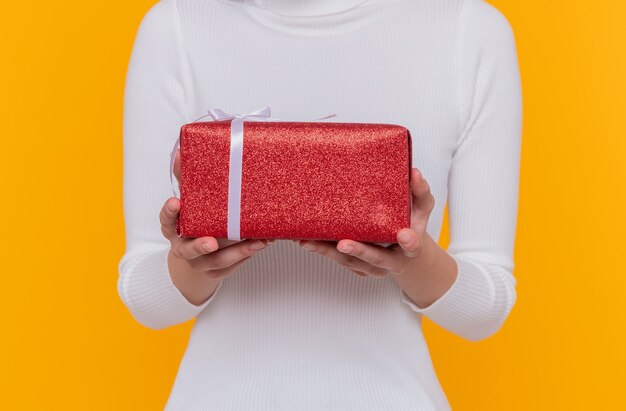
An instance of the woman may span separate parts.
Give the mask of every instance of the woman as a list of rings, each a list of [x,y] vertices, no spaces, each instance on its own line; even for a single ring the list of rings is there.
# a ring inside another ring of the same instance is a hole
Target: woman
[[[516,300],[513,255],[517,208],[522,109],[519,71],[512,28],[502,13],[483,0],[161,0],[146,13],[137,33],[127,73],[124,112],[124,205],[128,249],[120,262],[119,294],[135,318],[146,327],[159,329],[197,318],[166,408],[174,410],[445,410],[451,408],[435,374],[421,328],[421,316],[426,316],[449,331],[474,342],[489,337],[502,326]],[[275,117],[296,120],[314,119],[331,112],[339,115],[332,121],[393,123],[407,126],[413,137],[413,213],[411,226],[398,231],[398,244],[390,249],[345,239],[338,242],[275,240],[230,242],[213,238],[179,239],[174,231],[180,201],[171,196],[168,172],[169,152],[182,124],[191,122],[213,107],[241,114],[270,105]],[[449,207],[451,243],[446,251],[437,245],[446,199]]]

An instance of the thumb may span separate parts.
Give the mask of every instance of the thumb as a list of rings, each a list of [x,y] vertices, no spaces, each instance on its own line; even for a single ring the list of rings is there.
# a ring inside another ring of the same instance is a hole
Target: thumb
[[[421,171],[416,168],[411,168],[411,185],[413,200],[413,205],[414,211],[431,211],[434,201],[428,182],[425,179]]]

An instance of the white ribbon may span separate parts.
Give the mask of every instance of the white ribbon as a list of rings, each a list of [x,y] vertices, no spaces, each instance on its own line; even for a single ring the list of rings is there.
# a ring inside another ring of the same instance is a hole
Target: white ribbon
[[[227,113],[217,108],[209,109],[207,114],[195,120],[195,122],[209,115],[215,120],[221,120],[232,119],[231,124],[230,151],[229,170],[228,193],[228,216],[227,227],[229,240],[233,240],[240,241],[240,217],[242,178],[242,165],[244,133],[244,121],[293,121],[281,119],[271,117],[271,110],[269,106],[246,114],[233,114]],[[180,139],[180,135],[176,141],[170,156],[170,178],[174,195],[179,196],[174,188],[173,172],[176,153],[179,147]],[[332,114],[310,121],[317,121],[336,116],[336,114]]]

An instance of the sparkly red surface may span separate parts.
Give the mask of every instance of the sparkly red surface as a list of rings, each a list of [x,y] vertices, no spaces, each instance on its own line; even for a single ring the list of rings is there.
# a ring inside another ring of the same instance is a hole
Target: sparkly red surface
[[[411,138],[409,130],[399,125],[367,123],[299,122],[264,122],[246,121],[244,125],[244,133],[240,233],[242,239],[258,238],[335,240],[346,239],[367,242],[397,243],[396,232],[410,225],[411,207],[410,175],[411,161]],[[227,238],[227,216],[230,134],[230,120],[188,123],[180,129],[181,174],[180,193],[181,206],[177,232],[182,237],[212,236],[218,238]]]

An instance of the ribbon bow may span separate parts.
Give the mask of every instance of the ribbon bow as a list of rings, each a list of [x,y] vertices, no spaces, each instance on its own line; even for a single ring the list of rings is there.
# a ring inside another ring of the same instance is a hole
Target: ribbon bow
[[[210,114],[214,121],[232,119],[231,124],[230,157],[229,167],[228,196],[228,239],[240,241],[240,216],[242,177],[242,168],[244,129],[244,121],[292,121],[271,117],[271,108],[268,106],[245,114],[235,114],[227,113],[217,108],[209,109],[207,114],[195,120],[194,123]],[[180,197],[174,188],[173,173],[175,158],[180,142],[180,136],[175,143],[170,156],[170,179],[174,195]],[[336,116],[336,114],[332,114],[310,121],[317,121]]]

